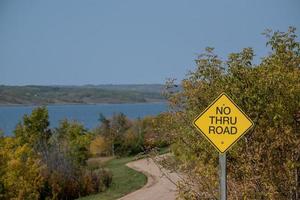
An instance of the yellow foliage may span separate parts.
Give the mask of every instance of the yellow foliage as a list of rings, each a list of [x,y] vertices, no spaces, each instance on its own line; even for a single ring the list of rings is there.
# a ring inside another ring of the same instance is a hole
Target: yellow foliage
[[[102,136],[97,136],[91,141],[90,148],[90,153],[93,155],[105,155],[109,153],[110,149],[109,142],[107,142],[105,138]]]
[[[1,166],[0,170],[3,175],[2,175],[0,179],[6,192],[2,197],[0,193],[0,198],[9,199],[20,199],[24,200],[28,199],[39,199],[39,190],[43,184],[43,179],[41,175],[42,166],[40,160],[33,156],[33,151],[27,144],[18,146],[16,139],[12,138],[3,138],[3,145],[0,146],[1,150],[0,155],[3,160],[1,160]]]

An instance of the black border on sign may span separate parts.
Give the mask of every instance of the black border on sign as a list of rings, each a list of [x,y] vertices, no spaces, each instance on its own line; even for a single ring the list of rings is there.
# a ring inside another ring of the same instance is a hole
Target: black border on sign
[[[221,154],[225,153],[236,143],[240,140],[240,138],[244,136],[254,125],[254,123],[241,109],[225,92],[222,92],[210,105],[195,118],[193,122],[193,126],[196,127],[199,132],[215,147]],[[224,95],[232,102],[245,117],[251,122],[251,126],[246,130],[228,147],[222,152],[203,132],[196,124],[195,122],[209,109],[212,105]]]

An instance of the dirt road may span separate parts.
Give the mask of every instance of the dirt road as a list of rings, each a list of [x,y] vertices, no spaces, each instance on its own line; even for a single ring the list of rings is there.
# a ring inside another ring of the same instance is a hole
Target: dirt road
[[[128,163],[127,166],[141,172],[145,174],[148,178],[147,184],[142,188],[119,199],[120,200],[175,200],[176,198],[176,187],[169,179],[165,177],[155,163],[150,159],[142,159],[132,162]],[[167,176],[171,178],[171,180],[175,181],[179,180],[179,178],[176,173],[167,174],[169,175]]]

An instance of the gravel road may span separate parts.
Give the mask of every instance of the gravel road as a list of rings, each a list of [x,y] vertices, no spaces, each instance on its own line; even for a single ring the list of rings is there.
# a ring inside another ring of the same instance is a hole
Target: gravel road
[[[169,179],[164,176],[163,175],[159,168],[154,162],[152,159],[150,159],[146,158],[128,163],[127,166],[141,172],[145,174],[148,178],[147,184],[142,188],[123,197],[118,200],[175,200],[176,198],[176,187]],[[174,173],[169,173],[168,175],[171,179],[171,180],[176,182],[180,178]]]

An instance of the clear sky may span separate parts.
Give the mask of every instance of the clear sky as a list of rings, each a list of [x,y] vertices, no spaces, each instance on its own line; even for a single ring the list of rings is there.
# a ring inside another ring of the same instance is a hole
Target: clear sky
[[[259,58],[268,52],[265,46],[265,38],[260,34],[267,28],[285,31],[290,26],[296,26],[299,37],[300,23],[300,0],[294,0],[184,0],[42,0],[0,0],[0,84],[18,85],[31,84],[49,85],[53,84],[66,85],[101,84],[156,83],[164,83],[167,77],[182,79],[188,71],[195,67],[193,60],[207,46],[215,47],[217,52],[221,57],[226,58],[227,53],[240,51],[244,47],[253,47]]]

